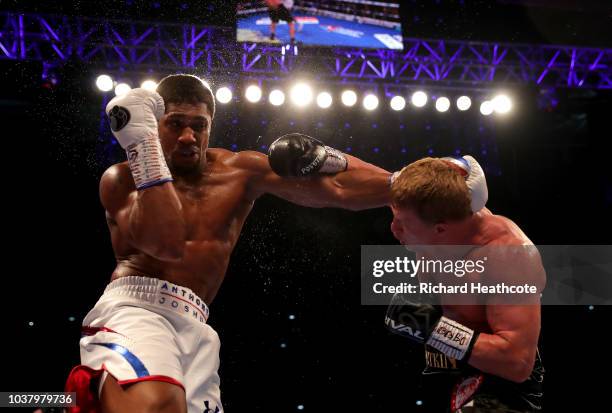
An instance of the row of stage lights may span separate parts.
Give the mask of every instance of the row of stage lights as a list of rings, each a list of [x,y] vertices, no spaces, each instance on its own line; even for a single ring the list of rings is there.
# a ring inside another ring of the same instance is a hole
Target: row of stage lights
[[[315,101],[318,107],[322,109],[328,109],[333,103],[333,95],[326,91],[321,91],[315,96],[313,89],[307,83],[296,83],[289,92],[289,99],[296,107],[307,107]],[[513,105],[512,100],[506,95],[501,94],[480,103],[480,114],[487,116],[493,114],[508,114],[512,109]],[[117,96],[127,93],[132,87],[126,83],[116,83],[109,75],[100,75],[96,80],[96,84],[99,90],[106,92],[113,90]],[[263,97],[263,90],[257,85],[249,85],[245,90],[244,96],[250,103],[259,103]],[[340,99],[343,105],[347,107],[352,107],[356,105],[359,99],[355,91],[348,89],[341,92]],[[271,105],[278,106],[285,104],[286,100],[285,92],[279,89],[272,89],[268,95],[268,100]],[[362,97],[362,106],[368,111],[372,111],[378,108],[380,101],[376,94],[368,93]],[[229,104],[233,99],[233,92],[228,86],[218,88],[215,94],[218,102],[222,104]],[[422,91],[416,91],[410,96],[410,101],[413,106],[419,108],[425,107],[429,99],[428,95]],[[389,101],[390,108],[395,111],[403,111],[407,104],[406,99],[400,95],[395,95]],[[445,96],[435,97],[435,107],[438,112],[447,112],[451,106],[451,100]],[[467,111],[472,105],[472,99],[467,96],[461,96],[456,99],[456,106],[459,111]],[[153,80],[145,80],[140,87],[154,91],[158,84]]]

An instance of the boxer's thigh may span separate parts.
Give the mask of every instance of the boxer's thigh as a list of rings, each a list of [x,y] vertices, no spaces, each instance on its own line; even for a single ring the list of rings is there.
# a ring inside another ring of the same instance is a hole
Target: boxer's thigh
[[[201,334],[198,340],[191,343],[190,357],[185,359],[185,386],[189,409],[200,412],[213,413],[217,413],[223,411],[220,398],[220,380],[218,372],[220,361],[219,362],[220,341],[218,335],[209,325],[205,325],[201,330]],[[185,342],[185,347],[189,344]]]

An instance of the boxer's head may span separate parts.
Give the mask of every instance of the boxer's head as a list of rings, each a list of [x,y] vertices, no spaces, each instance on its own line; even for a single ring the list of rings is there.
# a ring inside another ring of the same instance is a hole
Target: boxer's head
[[[446,162],[435,158],[424,158],[404,167],[393,183],[392,188],[392,208],[394,216],[391,229],[395,237],[404,245],[451,244],[462,238],[455,232],[459,229],[457,224],[472,216],[471,199],[465,179]]]
[[[215,111],[215,103],[214,96],[210,88],[197,77],[185,74],[177,74],[168,76],[161,80],[156,90],[162,96],[165,106],[165,114],[159,123],[159,136],[167,163],[174,175],[185,175],[196,174],[204,167],[206,160],[206,150],[208,146],[212,121]]]

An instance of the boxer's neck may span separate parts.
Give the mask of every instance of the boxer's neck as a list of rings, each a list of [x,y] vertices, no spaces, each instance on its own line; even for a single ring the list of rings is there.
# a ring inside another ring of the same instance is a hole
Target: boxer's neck
[[[172,174],[176,183],[181,183],[187,185],[196,185],[200,184],[203,177],[208,174],[211,164],[214,163],[214,154],[213,156],[210,150],[209,152],[207,147],[203,149],[204,156],[201,156],[198,166],[193,168],[193,170],[175,170],[171,169]]]
[[[448,223],[446,234],[441,241],[442,244],[453,245],[479,245],[481,240],[481,231],[484,220],[482,214],[476,213],[465,219]]]

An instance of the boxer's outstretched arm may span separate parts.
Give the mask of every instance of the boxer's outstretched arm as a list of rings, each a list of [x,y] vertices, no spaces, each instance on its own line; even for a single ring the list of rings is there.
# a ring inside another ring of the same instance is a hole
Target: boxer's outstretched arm
[[[270,167],[267,156],[258,152],[246,151],[236,155],[241,166],[250,171],[251,175],[249,191],[251,198],[255,199],[266,192],[303,206],[314,207],[333,207],[356,210],[380,207],[388,205],[390,201],[390,188],[389,181],[390,173],[381,168],[348,155],[348,167],[346,171],[337,173],[333,175],[315,175],[307,177],[282,177],[276,174]]]
[[[126,236],[132,246],[149,255],[163,261],[176,261],[182,258],[186,234],[186,230],[182,214],[182,206],[171,181],[137,191],[129,167],[124,164],[118,164],[110,167],[103,175],[100,182],[100,199],[106,211],[107,220],[110,225],[117,225],[122,234]]]
[[[486,303],[486,314],[491,333],[480,333],[474,345],[468,363],[482,371],[516,382],[523,382],[530,376],[535,360],[541,324],[539,294],[520,305],[503,304],[504,299],[491,298]],[[538,286],[538,291],[542,291],[545,281],[545,275],[539,254],[520,254],[523,256],[506,257],[501,260],[488,258],[487,281],[515,283],[517,274],[524,275],[526,283]]]

